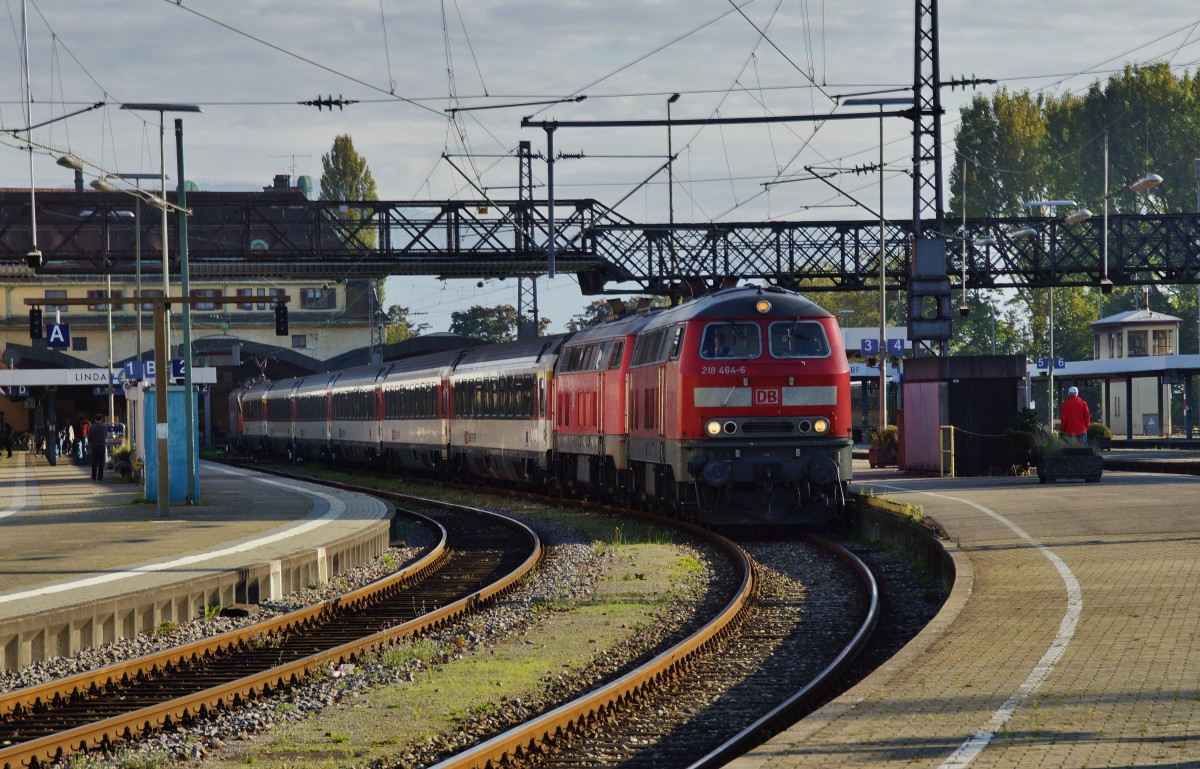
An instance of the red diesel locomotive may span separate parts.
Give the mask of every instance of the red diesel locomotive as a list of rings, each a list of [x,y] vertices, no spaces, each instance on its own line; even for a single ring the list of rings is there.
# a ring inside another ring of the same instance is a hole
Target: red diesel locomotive
[[[797,293],[776,288],[740,287],[719,291],[673,307],[616,318],[574,333],[424,356],[282,382],[262,382],[233,393],[230,419],[237,447],[437,472],[456,477],[482,477],[553,486],[571,494],[598,496],[641,506],[662,508],[707,523],[794,523],[827,520],[840,508],[851,473],[851,423],[848,364],[835,318]]]

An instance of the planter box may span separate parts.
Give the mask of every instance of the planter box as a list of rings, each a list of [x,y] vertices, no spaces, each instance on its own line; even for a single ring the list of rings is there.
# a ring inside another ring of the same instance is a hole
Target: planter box
[[[868,456],[869,466],[873,468],[888,466],[896,466],[898,463],[898,449],[890,447],[877,447],[873,446],[869,448]]]
[[[1068,448],[1060,455],[1043,457],[1038,464],[1038,478],[1041,483],[1055,482],[1061,479],[1081,479],[1087,482],[1098,482],[1102,475],[1102,459],[1089,448]]]

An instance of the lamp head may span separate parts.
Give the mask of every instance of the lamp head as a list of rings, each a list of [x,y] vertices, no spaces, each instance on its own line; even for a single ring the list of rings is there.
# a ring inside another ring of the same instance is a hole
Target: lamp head
[[[1141,192],[1156,186],[1162,183],[1163,179],[1160,175],[1151,173],[1139,179],[1129,186],[1131,190],[1137,192]]]

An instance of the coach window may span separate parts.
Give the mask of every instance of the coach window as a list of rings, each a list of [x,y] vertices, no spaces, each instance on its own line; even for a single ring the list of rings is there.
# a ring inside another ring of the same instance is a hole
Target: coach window
[[[811,321],[773,322],[770,327],[770,354],[777,359],[801,358],[822,358],[830,355],[830,347],[824,329],[819,323]]]

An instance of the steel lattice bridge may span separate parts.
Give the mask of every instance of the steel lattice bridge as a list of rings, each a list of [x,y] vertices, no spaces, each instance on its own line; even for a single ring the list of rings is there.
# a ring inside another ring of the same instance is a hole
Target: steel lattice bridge
[[[298,195],[190,192],[187,236],[190,277],[203,280],[259,277],[328,279],[420,275],[460,278],[538,277],[548,274],[549,212],[544,201],[477,201],[345,202],[309,201]],[[879,290],[879,221],[840,221],[694,224],[638,224],[592,200],[555,200],[555,270],[576,274],[585,294],[620,293],[690,294],[731,277],[762,280],[800,290]],[[1155,283],[1200,283],[1200,215],[1192,214],[1109,215],[1107,267],[1103,258],[1103,217],[1075,224],[1044,217],[971,219],[946,233],[947,273],[957,289],[962,283],[964,251],[968,287],[1097,286],[1105,277],[1115,285]],[[39,275],[134,274],[139,252],[143,270],[156,271],[161,259],[160,215],[123,194],[44,191],[37,196],[38,245],[45,258]],[[0,276],[11,279],[34,275],[25,260],[31,244],[29,192],[0,192]],[[884,227],[888,289],[906,289],[912,253],[912,222],[892,221]],[[177,271],[179,256],[176,216],[169,216],[168,253]],[[1037,234],[1018,237],[1011,233],[1031,227]]]

